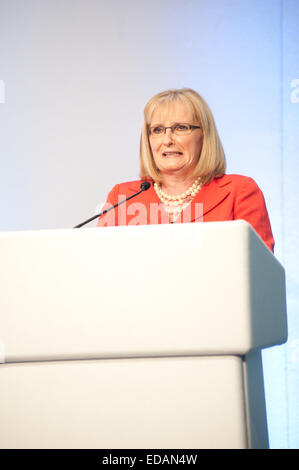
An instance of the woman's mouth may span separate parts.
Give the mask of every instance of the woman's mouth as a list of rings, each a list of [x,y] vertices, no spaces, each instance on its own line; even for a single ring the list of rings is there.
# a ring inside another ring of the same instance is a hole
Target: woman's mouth
[[[179,151],[166,151],[168,152],[163,152],[162,155],[164,157],[179,157],[184,154],[183,153]]]

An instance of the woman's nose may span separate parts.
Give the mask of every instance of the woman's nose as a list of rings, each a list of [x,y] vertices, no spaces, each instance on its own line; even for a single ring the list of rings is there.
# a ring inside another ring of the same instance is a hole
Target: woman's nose
[[[165,131],[163,135],[163,142],[166,143],[172,143],[174,140],[174,134],[171,129],[172,128],[168,128],[166,129],[165,130]]]

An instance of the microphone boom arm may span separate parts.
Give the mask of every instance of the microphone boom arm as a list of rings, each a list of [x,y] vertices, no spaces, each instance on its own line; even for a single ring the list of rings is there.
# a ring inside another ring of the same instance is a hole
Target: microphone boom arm
[[[142,192],[150,188],[150,183],[148,182],[144,182],[142,183],[141,184],[141,188],[138,192],[119,202],[109,208],[98,214],[97,214],[83,222],[79,224],[72,228],[79,228],[95,219],[100,217],[104,215],[111,210],[124,203],[134,197],[138,195]]]

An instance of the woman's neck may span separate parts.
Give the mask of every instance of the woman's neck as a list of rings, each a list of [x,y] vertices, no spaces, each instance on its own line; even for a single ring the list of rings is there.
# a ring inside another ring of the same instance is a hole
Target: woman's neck
[[[164,177],[162,181],[161,186],[164,192],[170,195],[176,195],[184,193],[186,190],[190,188],[194,182],[196,178],[194,177],[185,178],[179,177],[176,175],[167,175],[167,177]]]

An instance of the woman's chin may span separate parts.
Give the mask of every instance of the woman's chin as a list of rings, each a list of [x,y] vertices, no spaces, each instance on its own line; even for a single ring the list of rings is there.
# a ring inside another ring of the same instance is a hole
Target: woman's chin
[[[168,162],[168,164],[160,168],[160,171],[163,175],[163,173],[166,175],[174,174],[178,174],[180,173],[185,175],[189,173],[192,173],[192,168],[191,168],[187,165],[183,164],[179,164],[179,162]]]
[[[170,159],[161,167],[161,171],[167,171],[171,170],[175,171],[180,170],[187,169],[185,164],[182,162],[178,161],[178,159]]]

